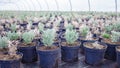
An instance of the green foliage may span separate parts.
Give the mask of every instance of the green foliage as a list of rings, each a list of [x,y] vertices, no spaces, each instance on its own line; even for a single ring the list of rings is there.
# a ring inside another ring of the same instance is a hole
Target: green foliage
[[[59,21],[55,22],[58,27],[60,25],[60,21],[58,20]]]
[[[106,33],[104,33],[103,32],[102,37],[108,39],[110,38],[110,34]]]
[[[16,29],[16,24],[14,23],[13,25],[12,23],[10,28],[12,31],[16,31],[17,27]]]
[[[120,31],[120,23],[115,23],[112,25],[105,26],[105,30],[107,33],[111,33],[112,30],[116,31]]]
[[[89,29],[86,25],[86,27],[84,27],[81,29],[80,30],[81,35],[85,37],[86,37],[87,33],[88,34]]]
[[[32,42],[35,37],[35,35],[33,31],[32,30],[28,32],[24,32],[22,35],[22,38],[26,44],[28,44]]]
[[[113,29],[114,28],[113,25],[107,25],[109,26],[105,26],[105,29],[106,33],[111,33],[111,32]]]
[[[118,22],[114,24],[113,25],[115,31],[120,31],[120,23]]]
[[[110,32],[112,33],[111,38],[112,42],[119,42],[120,34],[120,32],[112,31]]]
[[[7,37],[11,40],[17,40],[19,38],[19,34],[15,32],[7,32]]]
[[[31,27],[33,22],[31,21],[30,21],[27,23],[30,24]]]
[[[44,28],[44,24],[40,23],[39,22],[38,27],[39,31],[42,32],[43,32]]]
[[[78,34],[75,30],[71,30],[67,29],[65,33],[65,38],[68,44],[73,44],[78,38]]]
[[[0,35],[0,48],[4,48],[8,47],[8,38],[4,36],[5,37],[1,37]]]
[[[92,18],[92,15],[89,15],[85,18],[90,19]]]
[[[55,30],[53,29],[48,29],[44,31],[43,30],[42,38],[42,42],[43,42],[45,46],[51,46],[53,44],[55,37]]]
[[[70,22],[66,27],[66,31],[67,29],[72,30],[73,30],[73,26],[74,27]]]

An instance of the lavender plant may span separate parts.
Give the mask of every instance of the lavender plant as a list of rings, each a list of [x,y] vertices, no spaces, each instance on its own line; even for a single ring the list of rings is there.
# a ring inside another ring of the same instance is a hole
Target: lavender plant
[[[112,33],[111,38],[112,42],[119,42],[120,34],[120,32],[112,31],[110,32]]]
[[[73,26],[70,22],[66,27],[66,29],[73,30]]]
[[[10,28],[12,31],[16,31],[17,27],[15,26],[18,26],[14,23],[13,25],[12,23]]]
[[[26,44],[28,44],[32,42],[35,37],[35,35],[33,31],[31,30],[32,31],[25,32],[22,34],[22,38]]]
[[[43,32],[44,28],[44,24],[40,23],[39,22],[38,27],[39,31],[42,32]]]
[[[4,48],[8,47],[8,38],[4,36],[2,38],[0,35],[0,48]]]
[[[109,26],[105,26],[105,29],[106,33],[111,33],[111,32],[113,29],[114,28],[113,25],[107,25]]]
[[[42,41],[44,44],[44,45],[49,47],[50,46],[53,44],[55,37],[55,30],[53,29],[48,29],[44,31],[43,32],[42,37]]]
[[[75,30],[71,30],[67,29],[65,33],[65,38],[68,44],[73,44],[78,38],[78,34]]]
[[[12,40],[17,40],[19,38],[19,34],[15,32],[7,32],[7,34],[6,34],[9,39]]]
[[[113,23],[113,27],[115,31],[120,31],[120,23],[118,22],[114,24]]]
[[[85,37],[86,37],[87,33],[88,35],[89,29],[86,25],[85,27],[84,27],[81,29],[80,30],[81,35]]]

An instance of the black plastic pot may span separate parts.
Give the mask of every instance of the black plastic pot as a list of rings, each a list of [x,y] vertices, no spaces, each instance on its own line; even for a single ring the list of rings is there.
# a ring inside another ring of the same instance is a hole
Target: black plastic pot
[[[44,43],[42,42],[42,38],[39,38],[38,41],[38,47],[40,47],[44,46]]]
[[[23,53],[22,63],[29,63],[36,62],[38,58],[36,48],[36,46],[31,46],[29,47],[18,47],[18,51],[22,53]]]
[[[73,29],[77,31],[79,31],[79,27],[74,27]]]
[[[60,24],[60,29],[64,27],[64,21],[61,21]]]
[[[8,32],[8,31],[12,30],[8,28],[4,28],[4,31]]]
[[[93,38],[97,38],[98,37],[97,34],[93,34]]]
[[[40,67],[43,68],[58,68],[59,60],[59,58],[60,54],[59,56],[60,50],[60,48],[56,48],[58,49],[50,50],[38,50],[37,48],[37,52],[39,56],[40,63]]]
[[[33,22],[32,25],[34,26],[38,26],[39,23],[37,22]]]
[[[65,42],[66,42],[66,40],[63,35],[62,37],[61,35],[60,40],[61,40],[60,43]]]
[[[77,32],[79,29],[80,28],[76,28]]]
[[[99,37],[98,40],[100,42],[102,42],[103,38]]]
[[[103,59],[104,59],[104,55],[107,47],[104,43],[98,43],[105,46],[105,49],[93,49],[85,47],[85,43],[84,43],[85,57],[85,61],[87,64],[94,65],[100,65],[98,64],[102,63]]]
[[[74,62],[78,61],[78,53],[80,46],[80,45],[76,46],[61,46],[62,59],[64,62]]]
[[[65,30],[67,29],[63,28],[59,30],[61,34],[63,34],[67,31]]]
[[[52,44],[59,47],[61,46],[59,44],[61,43],[58,41],[56,41]]]
[[[47,29],[52,29],[54,27],[52,25],[48,26],[45,25],[44,28]]]
[[[56,31],[57,34],[60,34],[60,31]]]
[[[25,27],[27,27],[27,23],[24,23],[20,24],[20,26]]]
[[[120,51],[117,50],[117,46],[116,48],[117,58],[117,64],[119,68],[120,68]]]
[[[21,63],[22,54],[19,53],[20,57],[21,55],[21,58],[17,59],[11,60],[0,60],[0,68],[21,68],[20,65],[20,61]]]
[[[81,40],[81,42],[80,49],[81,47],[80,51],[83,55],[84,53],[84,49],[83,44],[87,42],[95,42],[97,40]]]
[[[105,52],[105,57],[106,59],[116,61],[116,57],[117,53],[116,55],[116,48],[115,50],[116,46],[120,46],[119,45],[111,44],[106,43],[107,47],[106,54]]]

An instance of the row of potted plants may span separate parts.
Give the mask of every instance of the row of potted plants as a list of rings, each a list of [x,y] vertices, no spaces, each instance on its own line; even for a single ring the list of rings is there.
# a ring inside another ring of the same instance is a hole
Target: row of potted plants
[[[60,58],[60,48],[56,46],[52,46],[55,38],[55,30],[53,29],[50,29],[43,31],[42,38],[43,45],[47,45],[45,46],[41,46],[43,47],[38,46],[37,49],[38,51],[36,51],[36,47],[34,41],[33,42],[35,35],[33,32],[33,31],[24,32],[22,35],[22,40],[20,40],[21,43],[16,47],[18,47],[18,51],[22,53],[23,55],[22,62],[24,63],[28,63],[37,61],[37,52],[38,52],[41,67],[46,68],[46,64],[51,63],[51,64],[47,66],[52,68],[55,64],[55,67],[58,66],[58,61]],[[61,42],[61,46],[62,60],[68,62],[73,62],[78,60],[78,52],[80,45],[80,41],[77,40],[79,36],[78,35],[75,30],[68,28],[67,27],[65,34],[65,41]],[[104,57],[105,51],[107,47],[105,44],[101,43],[96,43],[98,42],[93,43],[89,42],[85,42],[87,43],[84,43],[85,55],[86,61],[87,63],[92,65],[97,64],[99,64],[102,60]],[[14,31],[12,35],[9,31],[7,35],[11,40],[14,40],[19,37],[14,33]],[[85,37],[89,40],[90,39],[91,41],[90,37]],[[95,59],[91,59],[90,57],[95,57]],[[48,56],[46,52],[46,50],[48,52]],[[51,52],[52,50],[53,54]],[[53,57],[54,54],[55,57]],[[57,51],[55,50],[58,49]],[[91,36],[90,34],[89,36]],[[53,64],[52,62],[53,60]],[[54,53],[55,51],[55,54]],[[56,57],[55,55],[56,54]],[[97,54],[99,55],[96,55]]]
[[[58,21],[53,23],[49,23],[49,22],[45,24],[43,23],[38,23],[32,30],[32,26],[34,26],[30,23],[26,25],[25,29],[23,29],[19,27],[18,29],[16,28],[17,24],[14,23],[10,24],[9,30],[2,34],[1,36],[6,36],[12,41],[19,40],[19,43],[15,45],[14,42],[11,44],[14,44],[10,46],[19,51],[17,52],[23,53],[20,55],[23,55],[22,60],[23,63],[30,63],[34,62],[38,60],[40,61],[40,66],[43,68],[51,68],[58,67],[59,61],[62,58],[63,61],[68,62],[73,62],[78,60],[78,51],[81,47],[82,50],[85,54],[85,59],[86,63],[93,65],[97,65],[97,64],[101,63],[105,54],[105,58],[115,60],[117,55],[118,60],[117,60],[119,64],[119,47],[115,47],[118,46],[119,46],[119,23],[111,24],[110,25],[106,23],[108,25],[106,26],[101,26],[104,24],[99,23],[101,24],[95,22],[90,24],[90,22],[88,21],[92,18],[89,18],[89,20],[88,19],[86,24],[84,20],[84,23],[79,23],[79,24],[74,21],[69,20],[69,22],[68,24],[68,20],[61,20],[61,22]],[[11,67],[11,68],[15,65],[12,66],[8,65],[10,67],[6,67],[7,68]],[[15,53],[13,54],[18,54],[18,53],[14,51]],[[100,29],[98,28],[99,26],[100,24]],[[111,45],[112,44],[116,45],[115,46]],[[101,42],[96,42],[96,41],[100,41]],[[116,55],[116,51],[117,49],[117,53]],[[4,66],[5,66],[6,65],[1,64]],[[18,64],[18,68],[20,67]],[[90,58],[93,57],[94,59]],[[102,38],[102,40],[99,39]],[[2,44],[0,45],[5,45],[3,44]],[[5,48],[3,47],[2,47],[3,49]],[[21,59],[21,58],[22,57],[18,58]],[[11,47],[11,49],[10,52],[12,49]],[[103,35],[102,33],[103,31]],[[110,43],[109,42],[110,39]],[[7,45],[6,47],[8,47]],[[51,29],[52,28],[54,29]],[[15,47],[17,48],[14,48]],[[20,60],[19,61],[20,63]]]
[[[75,30],[69,31],[71,30],[67,30],[66,33],[65,37],[67,41],[68,42],[64,42],[62,47],[61,48],[57,46],[53,45],[53,44],[55,37],[55,32],[57,32],[53,29],[46,29],[48,30],[44,30],[42,35],[42,39],[43,45],[46,45],[44,46],[36,46],[36,43],[34,41],[35,35],[33,31],[24,32],[21,36],[22,40],[21,38],[20,41],[18,42],[20,42],[16,47],[17,47],[18,51],[19,52],[23,54],[22,61],[24,63],[29,63],[37,61],[37,54],[38,52],[40,62],[40,66],[43,68],[51,68],[58,67],[58,62],[60,58],[61,50],[62,48],[62,53],[64,53],[62,58],[63,58],[64,61],[72,62],[78,60],[78,49],[80,44],[78,43],[80,42],[76,42],[75,44],[74,43],[78,37],[78,35]],[[13,41],[13,40],[17,40],[20,36],[16,35],[18,34],[14,32],[8,32],[7,35],[8,38]],[[67,51],[65,50],[68,49],[73,45],[75,45],[75,47],[74,46],[72,50],[75,50],[73,49],[75,48],[75,49],[76,51],[76,47],[77,45],[77,51],[73,52],[75,51],[72,52],[74,53],[71,53],[71,57],[69,56],[70,52],[68,51],[71,51],[71,50]],[[11,66],[11,68],[15,65],[11,64],[11,65],[9,64],[8,67]],[[7,60],[2,60],[1,58],[1,61],[5,61],[5,62],[9,60]],[[19,68],[20,65],[17,65],[19,66],[15,68]],[[7,43],[7,41],[5,40],[3,41]],[[10,62],[13,60],[10,60],[8,61]],[[15,47],[15,46],[11,46],[11,47]],[[5,67],[5,65],[2,66]],[[73,40],[74,38],[74,41],[72,41]],[[69,48],[68,48],[67,47],[67,46],[69,47]],[[14,43],[13,45],[15,45]],[[67,53],[65,52],[69,52]],[[67,55],[65,54],[69,54]],[[75,55],[76,53],[76,57]],[[17,58],[16,60],[18,60]],[[15,63],[14,61],[13,63]],[[20,63],[20,60],[19,61]]]

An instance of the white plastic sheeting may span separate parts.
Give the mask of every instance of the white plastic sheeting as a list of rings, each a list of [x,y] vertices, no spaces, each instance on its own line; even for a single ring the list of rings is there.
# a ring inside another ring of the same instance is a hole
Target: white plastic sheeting
[[[19,10],[28,11],[59,11],[57,10],[64,11],[70,11],[70,4],[69,0],[56,0],[56,1],[55,3],[55,0],[17,0],[19,1],[15,0],[0,0],[0,10],[16,10],[21,11]],[[115,0],[90,0],[91,10],[92,11],[115,11]],[[88,11],[89,9],[88,4],[88,0],[71,0],[72,6],[72,10],[75,11]],[[120,0],[117,0],[118,7],[118,11],[120,11]],[[56,2],[57,2],[58,3],[58,7],[57,7]],[[59,6],[59,10],[58,8]]]

